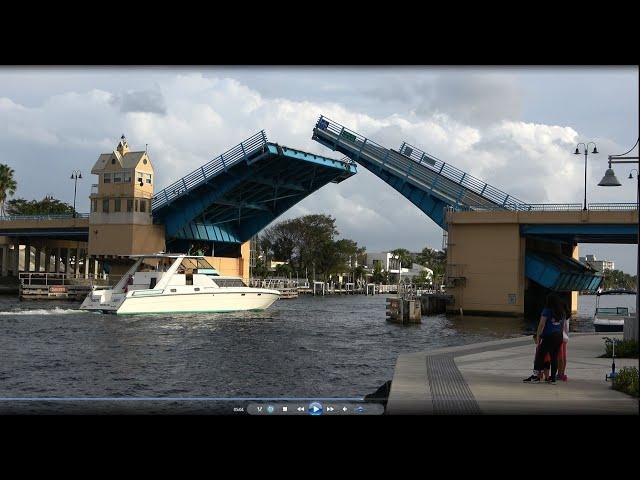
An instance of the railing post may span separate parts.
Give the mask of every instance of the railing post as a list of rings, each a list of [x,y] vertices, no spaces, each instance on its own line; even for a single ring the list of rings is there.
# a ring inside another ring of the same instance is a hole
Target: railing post
[[[339,134],[338,135],[336,141],[334,145],[334,150],[336,149],[338,144],[339,144],[341,136],[344,131],[345,127],[343,125],[342,127]]]
[[[243,154],[244,162],[248,164],[248,161],[246,152],[244,148],[243,143],[240,144]]]

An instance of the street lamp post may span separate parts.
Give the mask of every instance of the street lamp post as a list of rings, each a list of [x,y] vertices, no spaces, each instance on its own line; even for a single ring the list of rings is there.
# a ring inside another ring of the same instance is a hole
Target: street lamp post
[[[610,165],[615,164],[626,164],[631,163],[639,164],[639,156],[625,156],[635,149],[638,144],[638,139],[635,145],[628,151],[619,155],[612,155],[608,156],[608,162],[609,166],[604,176],[598,185],[601,186],[612,187],[621,186],[621,185]],[[637,231],[637,246],[636,279],[636,319],[640,314],[640,298],[639,294],[640,288],[640,174],[636,168],[631,170],[636,172],[637,186],[636,207],[639,217],[639,221]],[[628,179],[634,178],[630,172]]]
[[[584,205],[583,210],[587,210],[587,202],[586,198],[587,188],[587,168],[588,146],[592,143],[594,147],[592,153],[593,155],[598,153],[596,144],[593,142],[589,142],[586,144],[579,142],[574,153],[574,154],[579,155],[580,153],[579,148],[580,144],[584,146],[585,166],[584,190]]]
[[[79,170],[74,170],[71,175],[70,179],[75,180],[74,189],[74,193],[73,214],[73,218],[77,217],[76,216],[76,206],[75,208],[76,203],[77,183],[77,179],[82,179],[81,171]]]

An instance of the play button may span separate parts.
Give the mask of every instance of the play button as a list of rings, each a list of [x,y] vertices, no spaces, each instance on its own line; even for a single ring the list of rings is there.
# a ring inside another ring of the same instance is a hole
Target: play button
[[[323,408],[321,404],[317,402],[312,402],[314,403],[310,403],[308,409],[308,413],[311,415],[322,415],[323,411]]]

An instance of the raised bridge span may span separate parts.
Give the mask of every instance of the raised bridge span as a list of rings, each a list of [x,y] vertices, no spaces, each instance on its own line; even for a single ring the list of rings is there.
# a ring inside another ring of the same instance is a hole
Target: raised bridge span
[[[447,232],[447,284],[456,295],[456,304],[450,308],[485,313],[523,313],[525,290],[538,288],[562,292],[595,291],[601,284],[603,274],[577,261],[577,243],[637,243],[638,212],[636,203],[590,204],[585,212],[581,204],[542,204],[528,203],[429,154],[404,141],[397,150],[386,147],[322,115],[313,129],[312,139],[332,150],[342,153],[368,170],[400,193]]]

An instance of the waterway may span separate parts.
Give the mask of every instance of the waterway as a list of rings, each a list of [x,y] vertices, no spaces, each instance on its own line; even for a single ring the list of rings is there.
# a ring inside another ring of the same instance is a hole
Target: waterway
[[[0,295],[0,398],[72,397],[74,401],[0,401],[0,413],[179,413],[183,412],[230,413],[228,403],[212,401],[128,402],[100,401],[86,402],[79,398],[114,397],[299,398],[362,397],[392,378],[396,360],[399,353],[426,350],[531,334],[536,326],[521,319],[473,317],[423,316],[421,324],[403,326],[385,321],[385,296],[304,296],[291,300],[279,300],[267,311],[218,314],[155,315],[128,317],[80,312],[77,303],[19,302],[12,296]],[[583,296],[580,302],[580,317],[570,325],[572,331],[593,331],[592,319],[595,296]],[[635,311],[635,295],[602,297],[601,306],[628,306]]]

